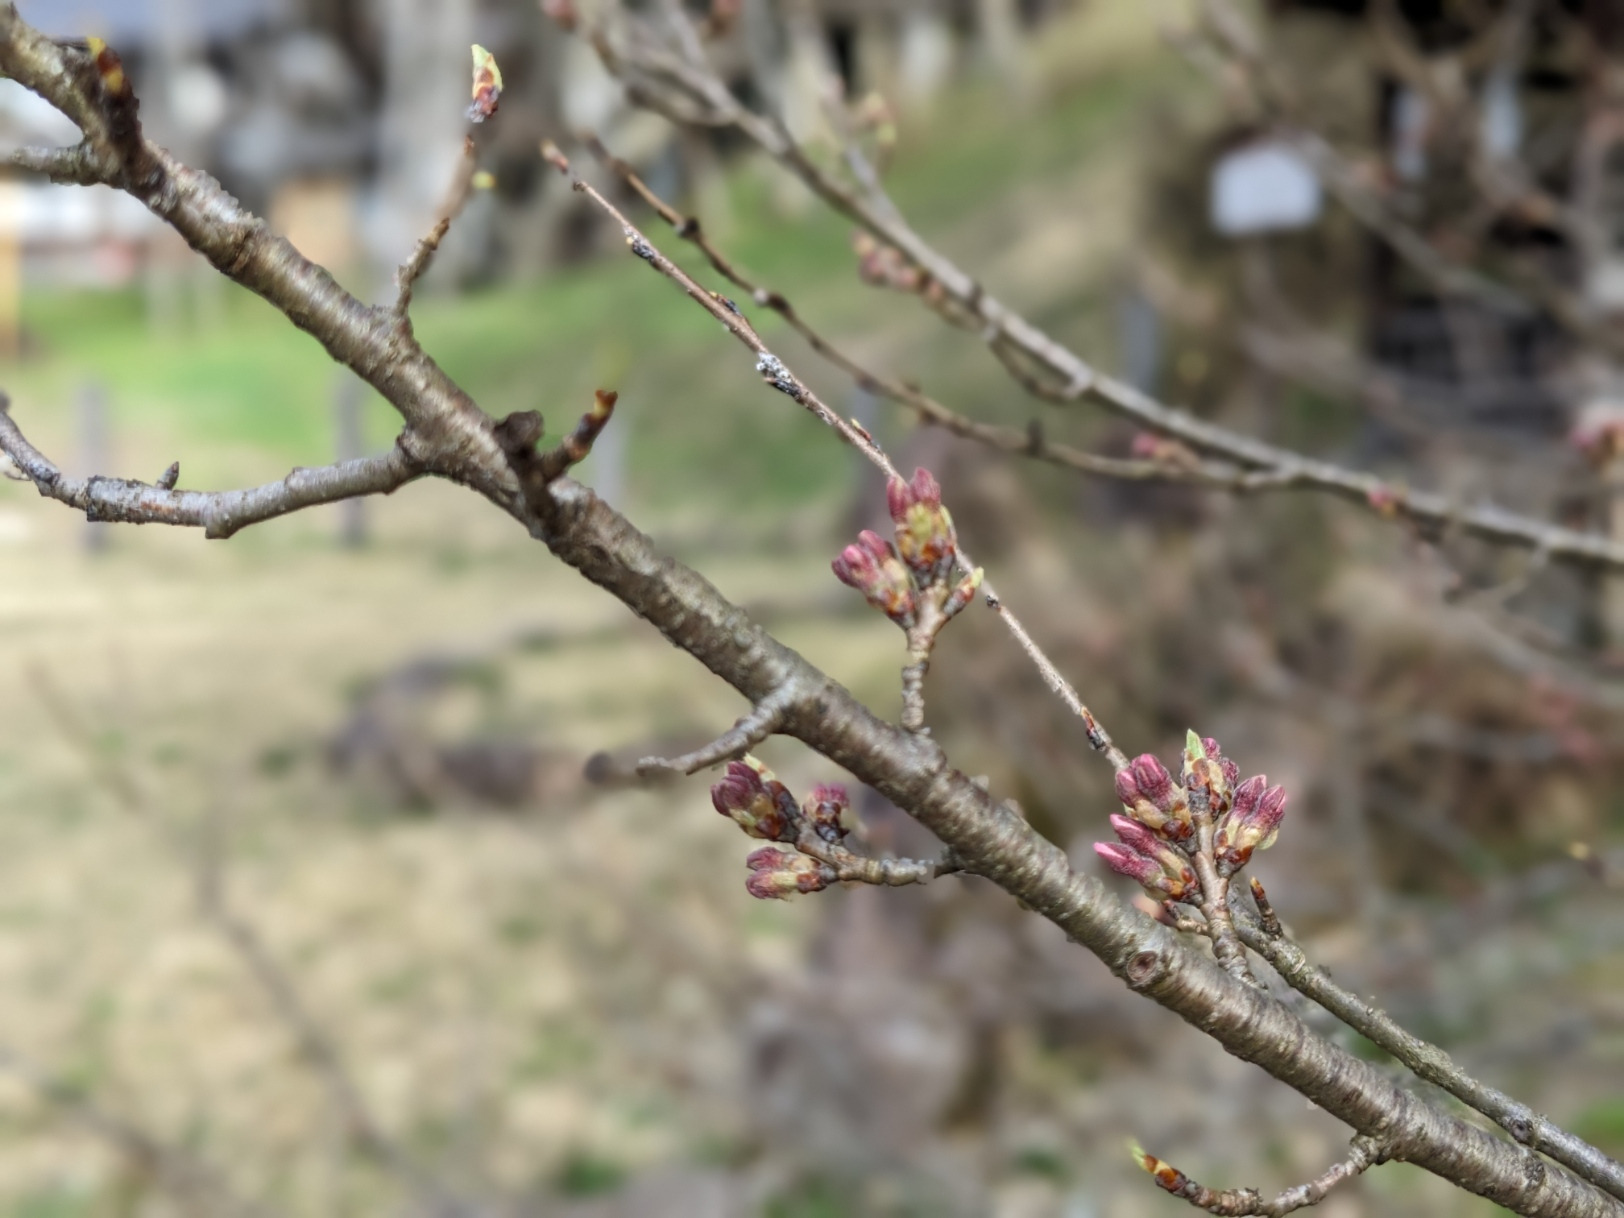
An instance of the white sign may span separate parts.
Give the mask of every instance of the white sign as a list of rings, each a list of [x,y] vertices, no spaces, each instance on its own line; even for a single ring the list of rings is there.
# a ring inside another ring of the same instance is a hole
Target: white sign
[[[1211,179],[1210,208],[1212,225],[1226,237],[1307,227],[1317,219],[1322,209],[1322,187],[1312,168],[1298,152],[1280,141],[1257,141],[1228,152],[1215,165]]]

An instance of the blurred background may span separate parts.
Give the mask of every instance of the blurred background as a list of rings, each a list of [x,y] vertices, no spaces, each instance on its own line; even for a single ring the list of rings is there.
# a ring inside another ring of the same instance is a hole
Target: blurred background
[[[191,532],[97,526],[0,479],[0,1210],[33,1218],[194,1213],[641,1216],[954,1214],[1070,1218],[1184,1213],[1131,1165],[1128,1135],[1210,1185],[1283,1189],[1341,1156],[1339,1125],[1122,986],[1088,956],[978,880],[757,903],[743,889],[745,843],[694,780],[649,791],[587,782],[585,760],[690,747],[743,712],[741,701],[476,498],[444,483],[282,519],[216,545]],[[827,154],[821,95],[832,76],[896,127],[885,181],[917,228],[1017,309],[1106,370],[1243,432],[1459,497],[1624,536],[1624,427],[1612,319],[1624,302],[1624,23],[1606,0],[1282,0],[1238,7],[1264,68],[1190,36],[1196,6],[1121,0],[746,0],[709,53],[742,94]],[[1292,793],[1286,832],[1254,868],[1315,958],[1478,1073],[1616,1154],[1624,1152],[1624,915],[1616,850],[1624,787],[1624,583],[1295,492],[1235,499],[1186,487],[1092,481],[927,431],[841,377],[770,314],[755,318],[777,353],[898,456],[937,472],[966,541],[1125,748],[1172,758],[1191,725]],[[771,393],[714,323],[623,251],[622,236],[542,168],[537,142],[592,129],[754,275],[866,365],[921,384],[956,410],[1121,456],[1146,442],[1108,415],[1029,399],[978,341],[860,275],[851,229],[736,137],[674,126],[630,105],[590,48],[524,0],[21,0],[21,14],[53,35],[107,37],[132,73],[151,134],[226,186],[361,296],[379,300],[443,197],[464,135],[471,42],[496,53],[507,87],[479,155],[496,180],[459,218],[415,306],[418,336],[491,415],[539,408],[556,435],[609,386],[621,404],[582,477],[884,715],[896,713],[900,639],[827,569],[841,543],[884,518],[882,489],[826,429]],[[68,469],[150,479],[178,458],[183,487],[244,486],[390,444],[392,412],[264,304],[224,281],[127,197],[0,176],[0,380],[29,436]],[[1086,868],[1113,806],[1108,772],[990,615],[970,613],[945,636],[928,684],[931,725],[961,769],[985,775]],[[1324,1203],[1325,1215],[1468,1215],[1495,1209],[1405,1166],[1384,1166]],[[72,141],[70,124],[0,80],[0,147]],[[857,799],[875,845],[915,852],[921,831],[869,792]],[[762,753],[793,788],[841,776],[779,740]],[[715,278],[670,232],[628,201],[662,249]]]

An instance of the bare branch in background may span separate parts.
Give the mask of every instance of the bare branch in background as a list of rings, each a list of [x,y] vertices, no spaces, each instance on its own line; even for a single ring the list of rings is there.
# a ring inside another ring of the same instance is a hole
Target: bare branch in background
[[[594,41],[610,70],[623,78],[632,99],[680,122],[687,121],[670,101],[705,107],[705,121],[738,130],[807,185],[816,195],[926,276],[931,292],[964,311],[995,355],[1023,358],[1052,381],[1024,378],[1025,387],[1057,405],[1095,401],[1117,415],[1267,477],[1270,487],[1304,487],[1361,504],[1383,516],[1404,519],[1435,529],[1449,529],[1495,543],[1545,550],[1555,560],[1624,571],[1624,543],[1600,534],[1572,530],[1491,505],[1458,503],[1446,496],[1392,484],[1388,480],[1260,441],[1167,405],[1122,380],[1104,374],[985,291],[975,278],[943,255],[888,209],[878,209],[823,169],[777,125],[745,108],[708,65],[683,58],[653,41],[649,32],[629,16],[612,29],[599,31]]]
[[[766,383],[786,395],[830,428],[885,474],[890,483],[907,485],[894,464],[863,427],[845,419],[827,405],[771,351],[733,301],[704,288],[656,248],[619,209],[573,170],[567,157],[551,142],[543,145],[542,156],[605,213],[621,225],[630,251],[673,282],[722,324],[740,342],[757,355],[756,370]],[[989,582],[981,588],[989,606],[995,609],[1050,688],[1084,724],[1090,745],[1105,755],[1115,771],[1123,769],[1127,760],[1064,676],[1042,651],[1010,608],[1006,607]],[[957,546],[954,550],[964,569],[974,569],[973,559]]]

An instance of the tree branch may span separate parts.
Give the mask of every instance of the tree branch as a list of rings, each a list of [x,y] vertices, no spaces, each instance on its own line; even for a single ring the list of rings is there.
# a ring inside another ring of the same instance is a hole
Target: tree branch
[[[209,492],[172,489],[167,471],[157,484],[100,476],[69,478],[26,439],[8,412],[9,401],[0,390],[0,448],[34,484],[41,494],[84,512],[90,521],[142,524],[154,523],[203,528],[208,539],[224,539],[249,526],[312,506],[373,494],[388,494],[425,473],[400,443],[381,456],[356,459],[320,468],[296,468],[278,483],[231,491]]]
[[[766,382],[808,410],[891,479],[904,481],[893,462],[863,427],[845,419],[826,404],[772,352],[734,302],[699,285],[689,274],[658,250],[616,206],[576,174],[562,152],[549,141],[542,145],[542,156],[605,213],[621,225],[631,252],[674,283],[725,327],[732,336],[757,355],[756,369]],[[1069,682],[1035,642],[1015,614],[1002,603],[990,581],[981,587],[987,604],[997,612],[1052,692],[1083,722],[1090,746],[1104,755],[1115,771],[1125,768],[1127,759]],[[960,547],[958,557],[965,569],[974,569],[973,559]]]
[[[1276,1218],[1319,1203],[1339,1184],[1363,1173],[1369,1167],[1384,1161],[1379,1142],[1373,1138],[1357,1137],[1352,1141],[1348,1158],[1334,1165],[1315,1179],[1289,1189],[1268,1201],[1255,1189],[1214,1190],[1198,1183],[1168,1163],[1137,1149],[1134,1153],[1142,1168],[1152,1175],[1163,1189],[1212,1214],[1234,1218]]]
[[[1244,944],[1267,960],[1284,981],[1388,1053],[1421,1078],[1436,1085],[1504,1128],[1517,1143],[1544,1154],[1624,1201],[1624,1165],[1509,1096],[1467,1074],[1445,1051],[1404,1030],[1386,1013],[1336,984],[1325,972],[1312,964],[1303,949],[1281,931],[1278,920],[1265,897],[1259,904],[1261,918],[1256,920],[1241,913],[1235,918],[1236,930]]]
[[[83,66],[66,63],[62,50],[24,25],[11,4],[0,5],[0,67],[71,113],[84,112],[87,135],[121,153],[120,185],[145,200],[228,275],[264,296],[393,402],[406,421],[411,454],[425,470],[465,481],[526,526],[554,555],[625,603],[755,705],[777,696],[788,706],[782,728],[913,814],[943,842],[957,865],[986,877],[1094,953],[1136,991],[1161,1004],[1367,1136],[1378,1138],[1390,1157],[1410,1161],[1520,1213],[1585,1218],[1624,1215],[1624,1205],[1560,1169],[1554,1169],[1387,1080],[1377,1068],[1322,1040],[1272,997],[1232,978],[1207,957],[1119,900],[1096,879],[1073,872],[1065,854],[951,765],[932,738],[885,723],[804,658],[769,636],[697,573],[659,553],[649,539],[584,487],[566,478],[522,485],[489,420],[383,312],[368,309],[236,206],[217,185],[143,142],[133,147],[81,89]],[[787,393],[800,383],[759,347],[763,374]]]
[[[877,208],[828,174],[776,124],[746,109],[708,67],[679,58],[657,44],[629,17],[613,37],[601,30],[593,41],[610,71],[623,79],[633,100],[679,122],[688,121],[668,105],[672,89],[707,108],[708,122],[736,129],[801,180],[836,211],[891,248],[928,278],[934,291],[964,313],[995,354],[1017,353],[1056,380],[1048,387],[1028,377],[1022,382],[1046,400],[1065,405],[1090,400],[1140,425],[1266,476],[1270,488],[1303,487],[1361,504],[1383,516],[1404,519],[1434,529],[1459,531],[1493,543],[1546,551],[1556,561],[1624,571],[1624,542],[1526,517],[1491,504],[1466,505],[1440,494],[1394,485],[1377,476],[1272,445],[1188,414],[1098,370],[987,292],[977,280],[929,244],[890,208]]]
[[[643,779],[671,775],[691,775],[701,770],[741,756],[754,748],[778,730],[788,709],[787,700],[779,697],[769,697],[754,707],[749,714],[741,718],[725,733],[698,749],[674,758],[646,757],[637,762],[636,774]]]

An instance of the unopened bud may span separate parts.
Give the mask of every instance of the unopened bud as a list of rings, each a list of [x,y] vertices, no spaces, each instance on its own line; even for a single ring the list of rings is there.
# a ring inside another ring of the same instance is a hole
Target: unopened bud
[[[891,478],[887,487],[888,508],[896,526],[897,548],[904,562],[927,584],[940,580],[951,570],[956,552],[956,536],[950,515],[942,504],[940,485],[928,471],[920,467],[909,482]]]
[[[769,847],[752,852],[745,862],[751,873],[746,880],[747,891],[759,899],[786,899],[797,894],[821,891],[833,881],[833,872],[814,858]]]
[[[1209,813],[1216,819],[1229,809],[1234,787],[1239,777],[1238,766],[1223,755],[1217,741],[1211,738],[1201,738],[1193,730],[1188,732],[1183,761],[1183,783],[1193,800],[1204,800]]]
[[[496,112],[503,89],[502,76],[495,57],[482,46],[476,44],[472,46],[473,78],[471,94],[472,102],[466,115],[471,122],[481,123]]]
[[[1167,769],[1153,755],[1144,754],[1132,761],[1127,768],[1117,772],[1115,780],[1116,794],[1126,809],[1141,823],[1171,841],[1181,841],[1191,837],[1193,830],[1184,789],[1174,783]]]
[[[842,784],[820,784],[812,789],[802,803],[802,812],[821,839],[832,843],[837,842],[848,834],[853,826],[854,820],[849,794]]]
[[[1177,874],[1169,874],[1167,868],[1156,858],[1140,853],[1126,845],[1116,843],[1098,842],[1092,847],[1110,869],[1135,881],[1148,891],[1179,901],[1196,886],[1196,877],[1188,867],[1181,864]]]
[[[1229,814],[1220,824],[1214,840],[1215,853],[1221,868],[1229,875],[1246,865],[1255,850],[1266,848],[1274,843],[1285,809],[1288,794],[1281,785],[1266,789],[1266,778],[1260,775],[1249,779],[1237,789],[1234,805]]]
[[[1188,1177],[1172,1165],[1148,1153],[1136,1144],[1130,1143],[1130,1153],[1142,1170],[1153,1176],[1159,1186],[1171,1193],[1180,1193],[1188,1186]]]
[[[856,543],[847,546],[830,566],[838,579],[860,591],[868,602],[905,629],[913,624],[916,611],[915,589],[912,577],[894,547],[873,531],[863,530]]]
[[[799,811],[792,796],[770,771],[752,757],[729,763],[724,777],[711,787],[713,805],[719,813],[729,816],[750,836],[775,841],[791,841],[795,836]]]

